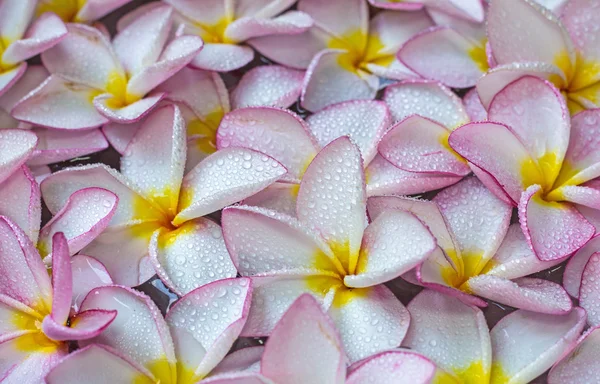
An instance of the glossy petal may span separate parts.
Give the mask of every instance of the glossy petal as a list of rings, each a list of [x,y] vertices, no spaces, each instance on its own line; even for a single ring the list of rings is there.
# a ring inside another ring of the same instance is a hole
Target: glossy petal
[[[21,228],[33,242],[37,241],[40,229],[41,215],[41,205],[40,188],[31,172],[26,166],[25,165],[13,172],[10,177],[0,184],[0,215],[6,216]]]
[[[119,154],[124,155],[127,147],[137,132],[139,128],[144,121],[144,119],[130,124],[121,124],[113,122],[110,122],[102,127],[102,132],[110,144]]]
[[[117,315],[117,311],[95,310],[92,309],[78,313],[74,316],[70,318],[70,325],[68,326],[58,323],[50,316],[46,316],[42,323],[42,328],[45,335],[51,339],[60,341],[79,340],[84,340],[96,337],[102,333],[107,328]]]
[[[349,1],[339,0],[333,0],[324,3],[318,0],[301,0],[298,5],[299,10],[307,13],[313,18],[316,27],[320,28],[337,38],[343,38],[344,34],[353,32],[358,29],[366,37],[368,25],[368,6],[365,1],[353,0]],[[360,43],[366,44],[366,39]],[[360,44],[357,48],[364,48]]]
[[[52,307],[50,316],[55,324],[59,326],[65,325],[69,317],[72,297],[72,274],[68,244],[64,234],[60,232],[52,235],[52,252],[54,256],[52,262]]]
[[[380,44],[373,44],[367,48],[367,58],[377,62],[377,58],[385,57],[389,55],[394,56],[403,45],[412,37],[419,32],[433,25],[432,21],[426,12],[422,11],[408,13],[398,12],[383,11],[376,14],[369,22],[369,33],[371,41],[376,40]]]
[[[259,192],[243,200],[242,203],[245,205],[260,207],[276,211],[292,217],[296,217],[297,193],[299,188],[298,184],[288,183],[275,183]]]
[[[264,56],[280,64],[297,69],[306,69],[316,54],[327,47],[326,41],[323,38],[323,34],[313,27],[304,33],[292,35],[278,35],[266,36],[252,39],[247,42]]]
[[[38,140],[34,133],[22,130],[2,130],[0,138],[0,182],[6,180],[16,170],[27,161],[33,152]]]
[[[569,147],[565,156],[563,168],[559,180],[565,185],[579,185],[586,181],[591,180],[600,176],[600,156],[598,155],[600,146],[597,133],[600,116],[600,110],[596,109],[579,112],[571,120],[571,126]]]
[[[302,33],[308,29],[313,25],[313,21],[309,15],[303,12],[294,11],[290,11],[274,18],[248,17],[242,17],[237,19],[228,25],[224,33],[225,38],[234,41],[241,42],[256,37],[271,35],[294,34]]]
[[[299,98],[301,91],[305,72],[276,65],[269,66],[259,66],[252,69],[245,73],[232,93],[232,104],[234,109],[246,107],[261,106],[270,106],[286,108],[293,104]]]
[[[577,298],[579,297],[582,276],[584,269],[593,253],[600,251],[600,236],[595,236],[575,253],[569,260],[565,268],[563,280],[563,285],[567,291],[572,297]]]
[[[106,149],[109,145],[100,129],[72,131],[47,129],[36,129],[35,132],[38,137],[38,144],[28,164],[32,166],[49,164],[64,161],[83,156]]]
[[[3,72],[0,76],[0,96],[4,94],[10,90],[20,79],[26,71],[28,65],[25,62],[12,69]]]
[[[254,57],[254,53],[252,49],[246,46],[230,44],[220,44],[206,43],[199,54],[191,61],[190,66],[195,68],[219,72],[227,72],[241,68],[250,62]]]
[[[71,258],[71,264],[73,284],[72,295],[73,293],[72,304],[73,309],[78,312],[82,302],[90,291],[95,288],[110,285],[114,282],[103,264],[91,257],[83,255],[76,255]]]
[[[15,84],[11,86],[10,90],[6,91],[0,98],[0,115],[2,115],[0,122],[4,128],[16,128],[20,126],[19,122],[15,119],[9,116],[11,110],[17,102],[42,83],[48,76],[47,70],[41,65],[28,65],[27,69]]]
[[[349,373],[346,384],[360,384],[392,382],[399,384],[423,384],[430,383],[436,372],[436,367],[434,363],[427,358],[417,353],[404,350],[391,350],[393,351],[382,352],[372,356],[358,363],[356,367]]]
[[[591,326],[595,326],[600,325],[600,285],[597,280],[597,277],[600,272],[600,253],[596,253],[592,254],[583,271],[581,278],[581,283],[579,295],[579,303],[582,308],[586,310],[587,316],[587,323]]]
[[[480,121],[487,120],[487,111],[484,107],[480,99],[476,87],[467,92],[463,98],[463,102],[465,106],[465,109],[471,121]]]
[[[163,93],[158,93],[149,96],[123,107],[116,106],[112,103],[114,96],[110,94],[101,94],[93,99],[93,106],[105,117],[111,121],[126,124],[137,122],[145,116],[160,102],[164,95]]]
[[[83,6],[79,10],[76,16],[76,19],[81,22],[91,21],[99,19],[108,14],[114,10],[126,4],[132,0],[87,0]]]
[[[274,329],[265,348],[261,363],[261,374],[278,382],[287,383],[344,383],[346,366],[344,353],[340,338],[332,321],[323,311],[319,303],[310,294],[304,294],[295,301],[282,317]]]
[[[548,376],[548,384],[574,383],[581,382],[581,383],[590,382],[597,380],[600,374],[598,367],[595,363],[599,357],[598,355],[600,339],[600,333],[599,328],[595,327],[585,332],[571,351],[563,356],[561,360],[552,367]]]
[[[0,344],[0,354],[3,360],[10,364],[12,359],[17,358],[22,360],[15,364],[8,370],[3,372],[2,381],[7,384],[18,384],[26,382],[31,384],[43,382],[45,375],[67,355],[68,351],[64,348],[60,348],[56,350],[50,349],[47,353],[41,352],[26,354],[26,356],[21,356],[16,352],[18,344],[23,341],[28,341],[21,339],[13,339]]]

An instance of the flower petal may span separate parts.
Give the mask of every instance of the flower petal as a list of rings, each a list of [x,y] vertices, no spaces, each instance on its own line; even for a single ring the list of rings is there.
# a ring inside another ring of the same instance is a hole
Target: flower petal
[[[161,101],[164,96],[162,93],[157,93],[141,99],[135,102],[122,107],[116,106],[112,103],[114,96],[110,94],[102,94],[93,98],[93,105],[98,111],[102,115],[111,121],[126,124],[137,122],[145,116]]]
[[[515,311],[499,321],[490,332],[494,363],[492,367],[491,382],[498,380],[502,381],[529,382],[551,367],[561,356],[575,344],[585,324],[585,311],[580,308],[575,308],[569,314],[561,316],[535,313],[522,310]]]
[[[149,253],[158,275],[171,290],[181,296],[186,294],[196,288],[220,279],[235,277],[237,271],[230,258],[223,240],[221,229],[216,223],[204,218],[199,218],[184,223],[176,230],[169,232],[155,232],[150,243]],[[190,252],[193,248],[194,252]]]
[[[190,63],[190,67],[219,72],[227,72],[241,68],[253,60],[254,56],[254,51],[249,47],[242,45],[226,44],[206,43],[200,52]]]
[[[38,138],[38,144],[34,152],[32,157],[28,162],[29,166],[44,165],[64,161],[83,156],[106,149],[109,145],[101,131],[98,129],[79,131],[73,131],[49,129],[35,129],[34,131]]]
[[[23,130],[13,129],[9,130],[3,129],[0,134],[0,183],[8,178],[20,167],[24,164],[31,155],[36,146],[38,141],[37,137],[34,133]]]
[[[265,348],[261,363],[261,374],[275,381],[284,383],[344,383],[346,371],[346,361],[340,338],[333,322],[323,311],[319,303],[310,294],[302,294],[287,310],[273,330]],[[316,355],[314,351],[320,351]]]
[[[321,150],[309,166],[306,171],[299,189],[297,201],[297,215],[300,221],[318,231],[334,250],[347,272],[351,273],[355,271],[364,230],[367,225],[366,212],[366,195],[364,177],[363,164],[359,149],[349,138],[344,136],[333,141]]]
[[[65,205],[44,227],[41,231],[37,246],[42,257],[48,257],[44,260],[47,264],[51,259],[52,239],[56,233],[64,233],[68,243],[68,254],[74,255],[86,246],[107,227],[116,210],[118,199],[115,194],[107,190],[99,188],[85,188],[75,192],[70,196]]]
[[[407,0],[399,2],[392,0],[367,0],[371,5],[378,8],[395,10],[406,11],[413,11],[421,9],[423,6],[423,2],[416,0]]]
[[[548,384],[574,383],[581,383],[592,382],[597,379],[600,374],[597,364],[600,339],[600,333],[599,328],[595,327],[585,332],[579,339],[573,349],[564,355],[552,368],[548,376]]]
[[[600,251],[600,236],[595,236],[574,254],[569,260],[565,267],[563,279],[563,285],[567,292],[574,298],[578,298],[580,293],[581,281],[584,269],[593,253]]]
[[[22,38],[33,16],[36,4],[35,0],[24,0],[26,1],[12,2],[3,2],[3,3],[0,9],[0,34],[6,38],[12,40],[17,40]]]
[[[241,79],[232,94],[232,104],[234,109],[246,107],[261,106],[270,106],[286,108],[293,104],[300,96],[304,76],[304,72],[277,65],[271,65],[267,66],[259,66],[247,71]]]
[[[98,337],[84,341],[85,345],[99,343],[111,347],[144,367],[154,374],[158,380],[166,380],[173,376],[176,361],[173,344],[167,324],[152,300],[142,293],[123,287],[115,286],[99,287],[91,291],[82,304],[82,311],[90,309],[115,310],[119,313],[114,320]],[[138,325],[132,328],[131,324]]]
[[[0,114],[7,116],[2,116],[2,126],[5,128],[16,128],[24,125],[8,115],[12,109],[17,103],[19,101],[34,89],[38,87],[49,75],[46,69],[41,65],[28,65],[27,69],[10,89],[1,95],[0,100]]]
[[[240,42],[253,38],[270,35],[295,34],[301,33],[310,28],[313,24],[312,18],[306,13],[297,11],[289,11],[281,15],[273,18],[253,17],[240,17],[227,26],[224,33],[225,38],[233,41]]]
[[[369,164],[377,154],[377,144],[389,128],[391,121],[390,113],[386,105],[380,101],[362,100],[355,100],[331,105],[310,116],[305,121],[321,147],[324,147],[339,137],[346,136],[350,137],[359,148],[365,164]]]
[[[149,384],[154,382],[151,374],[145,369],[134,362],[118,354],[111,348],[97,344],[93,344],[78,350],[70,354],[48,373],[46,380],[48,384],[74,384],[84,382],[92,384],[101,384],[109,382],[117,383],[138,382],[141,384]]]
[[[472,172],[465,161],[454,153],[448,146],[447,142],[450,132],[441,124],[418,115],[412,115],[394,125],[378,146],[379,152],[384,158],[394,165],[406,171],[412,172],[442,174],[453,176],[464,176]]]
[[[10,177],[0,184],[0,215],[6,216],[21,228],[33,242],[37,242],[40,228],[41,216],[41,203],[40,190],[39,186],[31,172],[26,166],[23,166],[12,173]]]
[[[464,381],[483,382],[489,382],[492,354],[487,324],[482,312],[476,307],[464,304],[458,299],[430,290],[425,290],[418,294],[407,306],[413,321],[412,321],[403,345],[428,357],[440,367],[454,374]]]
[[[582,308],[586,310],[587,316],[587,323],[591,326],[596,326],[600,325],[600,285],[596,278],[600,272],[600,252],[595,252],[590,257],[583,271],[581,278],[581,282],[579,294],[579,303]]]
[[[54,324],[60,327],[66,324],[70,314],[72,295],[72,274],[68,244],[64,234],[61,232],[52,235],[52,252],[54,256],[52,262],[52,304],[50,316]]]
[[[465,94],[463,98],[463,102],[467,113],[471,121],[480,121],[487,120],[487,111],[481,102],[477,89],[473,88]]]
[[[417,353],[404,350],[393,350],[376,354],[358,363],[356,367],[349,373],[346,384],[365,384],[373,382],[383,383],[388,382],[393,382],[399,384],[423,384],[430,383],[436,372],[436,367],[434,363],[427,358]]]
[[[184,177],[181,192],[181,197],[179,203],[178,214],[173,221],[173,225],[179,225],[185,221],[205,215],[242,200],[263,189],[279,179],[287,171],[280,163],[268,156],[250,149],[242,148],[225,148],[211,155],[200,163]]]
[[[480,42],[476,43],[451,28],[442,26],[432,28],[417,34],[405,43],[398,53],[398,57],[405,65],[425,78],[436,80],[450,87],[463,88],[474,86],[477,80],[487,69],[487,62],[478,55],[484,50]]]
[[[278,0],[274,1],[268,0],[238,0],[235,4],[234,10],[236,15],[243,16],[248,16],[270,18],[291,7],[296,2],[293,0]]]
[[[76,20],[79,22],[87,22],[97,20],[108,14],[114,10],[130,2],[132,0],[87,0],[84,4],[79,10],[76,16]]]
[[[395,56],[399,49],[412,37],[419,32],[433,25],[432,21],[425,11],[420,11],[408,13],[403,12],[381,11],[372,18],[369,23],[369,37],[371,45],[367,45],[367,58],[376,62],[378,58],[388,56]],[[378,44],[372,42],[377,40]]]
[[[215,368],[211,370],[211,376],[218,375],[225,373],[244,372],[256,372],[260,371],[260,361],[265,347],[261,345],[239,349],[227,355]]]
[[[127,147],[137,132],[139,128],[144,121],[144,119],[139,120],[139,121],[128,124],[122,124],[110,122],[102,127],[102,132],[110,144],[119,154],[124,155]]]
[[[548,261],[563,258],[573,253],[582,247],[595,234],[595,227],[569,203],[547,202],[540,197],[541,189],[539,185],[532,185],[522,195],[518,209],[521,227],[530,245],[539,259],[543,261]]]
[[[301,103],[304,108],[314,112],[320,110],[329,105],[344,101],[352,100],[373,99],[377,92],[379,80],[375,76],[362,71],[362,70],[351,71],[345,68],[343,64],[345,59],[344,55],[349,54],[345,51],[336,49],[328,49],[322,51],[314,57],[306,72],[303,89],[301,97]]]
[[[39,383],[44,382],[44,378],[49,371],[61,361],[69,352],[64,348],[59,348],[53,350],[51,346],[48,351],[32,352],[22,352],[18,351],[18,346],[22,343],[31,342],[29,334],[20,338],[9,340],[0,344],[0,354],[2,363],[7,362],[10,368],[6,370],[0,366],[0,371],[3,383],[12,384],[16,384],[25,382],[32,383]],[[17,362],[15,365],[15,354],[17,357]]]
[[[217,147],[221,149],[229,147],[243,147],[252,149],[270,156],[280,162],[288,171],[284,179],[296,180],[301,178],[306,168],[318,151],[318,146],[307,126],[300,117],[289,111],[276,108],[264,107],[254,107],[235,110],[224,116],[217,133]]]
[[[46,127],[62,129],[91,129],[105,124],[108,120],[95,109],[91,99],[97,91],[87,86],[67,81],[58,76],[52,75],[45,80],[41,85],[18,102],[11,111],[11,115],[18,120],[32,124]]]
[[[7,92],[17,83],[26,71],[28,66],[25,61],[18,66],[14,68],[4,72],[0,74],[0,96],[4,95]]]
[[[250,39],[247,43],[264,56],[278,63],[291,68],[300,69],[306,69],[316,54],[327,47],[326,41],[323,37],[323,33],[313,28],[303,33],[292,35],[273,35]]]
[[[299,188],[298,184],[276,182],[263,190],[243,200],[242,203],[249,206],[260,207],[275,211],[292,217],[296,216],[296,204],[298,188]]]
[[[450,90],[439,83],[422,80],[416,80],[401,82],[387,87],[382,100],[389,106],[394,122],[402,120],[410,115],[417,114],[423,117],[436,121],[451,130],[469,122],[469,117],[466,112],[461,100]]]
[[[166,321],[173,336],[178,365],[178,380],[188,379],[191,383],[206,376],[225,356],[239,335],[247,319],[252,292],[250,279],[246,278],[220,280],[194,290],[182,297],[169,311],[166,317]]]
[[[58,323],[50,316],[45,317],[42,323],[42,328],[45,335],[51,339],[60,341],[79,340],[84,340],[96,337],[104,331],[116,317],[117,311],[97,310],[88,310],[81,312],[70,318],[70,325],[68,326]]]
[[[323,30],[337,38],[344,39],[345,35],[349,34],[358,30],[365,38],[356,48],[364,48],[366,45],[366,38],[369,20],[368,5],[365,1],[355,0],[346,1],[344,0],[333,0],[324,3],[318,0],[301,0],[298,5],[298,9],[309,14],[315,22],[315,26]]]
[[[73,284],[73,290],[72,306],[75,311],[78,312],[82,302],[90,291],[95,288],[110,285],[114,282],[103,264],[91,257],[83,255],[76,255],[71,258],[71,264]]]
[[[329,313],[338,327],[344,347],[350,362],[355,362],[363,358],[388,349],[398,347],[404,338],[409,327],[410,315],[404,306],[385,285],[381,284],[369,288],[359,289],[349,289],[342,287],[335,295],[333,303],[329,309]]]
[[[0,236],[2,240],[2,247],[0,251],[0,293],[8,296],[34,309],[40,309],[45,313],[51,308],[52,292],[51,282],[45,266],[31,241],[24,232],[8,219],[0,216]]]
[[[344,281],[345,285],[349,287],[363,288],[387,282],[407,272],[424,261],[438,245],[429,230],[418,218],[409,212],[394,210],[384,212],[369,224],[364,232],[360,254],[355,274],[345,276]]]

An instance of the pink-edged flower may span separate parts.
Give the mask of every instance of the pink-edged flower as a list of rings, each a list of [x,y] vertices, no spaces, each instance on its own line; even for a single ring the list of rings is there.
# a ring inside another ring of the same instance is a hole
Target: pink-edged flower
[[[131,0],[45,0],[37,0],[36,14],[40,15],[48,12],[52,12],[65,22],[89,23],[101,18],[116,9],[130,2]]]
[[[499,92],[489,106],[488,113],[490,122],[470,123],[459,128],[450,135],[449,142],[451,147],[470,162],[473,170],[486,186],[500,198],[518,208],[520,224],[528,242],[539,259],[544,261],[560,259],[570,255],[583,246],[595,233],[595,227],[585,218],[589,215],[597,215],[598,193],[593,180],[599,176],[597,141],[596,135],[600,110],[589,110],[570,118],[564,99],[550,83],[535,77],[528,76],[515,81]]]
[[[264,55],[282,64],[295,68],[308,68],[301,97],[303,107],[311,111],[317,111],[328,105],[348,100],[365,99],[373,99],[381,84],[379,77],[394,79],[403,79],[417,76],[397,60],[395,56],[401,45],[416,33],[432,25],[431,19],[422,11],[411,13],[388,11],[379,12],[370,21],[367,0],[298,0],[298,9],[310,15],[314,21],[314,26],[303,34],[288,36],[279,35],[258,38],[251,41],[252,46]]]
[[[186,171],[190,170],[202,160],[217,150],[216,133],[223,116],[233,108],[238,108],[250,105],[266,105],[284,108],[296,101],[300,95],[303,72],[275,65],[257,67],[247,72],[242,78],[230,97],[223,81],[218,73],[190,68],[184,68],[156,89],[165,94],[163,103],[174,103],[179,107],[187,127],[187,148]],[[127,125],[111,123],[104,126],[102,130],[114,148],[122,154],[142,123],[142,122]]]
[[[164,318],[152,300],[142,293],[120,286],[110,286],[94,289],[83,302],[82,309],[93,308],[108,311],[117,311],[117,317],[99,337],[79,343],[83,348],[72,353],[46,376],[47,383],[124,383],[131,382],[142,383],[181,384],[196,383],[210,374],[225,356],[237,338],[247,319],[252,289],[250,278],[220,280],[191,291],[170,308]]]
[[[244,108],[232,111],[224,117],[217,133],[217,148],[244,147],[249,148],[265,153],[281,162],[289,170],[283,179],[286,183],[277,183],[243,202],[246,204],[274,209],[295,216],[298,185],[303,177],[307,167],[322,147],[343,136],[350,136],[360,149],[365,169],[366,192],[368,196],[384,194],[415,194],[438,189],[457,182],[461,177],[449,175],[410,172],[397,168],[377,153],[377,145],[390,126],[390,114],[385,104],[379,101],[359,100],[339,103],[328,107],[308,117],[305,122],[297,116],[289,111],[272,108]]]
[[[36,0],[5,0],[0,5],[0,21],[2,38],[0,44],[0,95],[7,91],[23,74],[28,66],[26,60],[45,51],[60,42],[68,34],[64,24],[56,15],[49,13],[42,14],[39,18],[33,21]]]
[[[81,24],[68,24],[69,33],[60,43],[42,55],[42,59],[51,76],[42,84],[18,103],[12,110],[12,117],[39,126],[66,129],[87,129],[97,127],[109,122],[130,123],[137,121],[150,111],[164,97],[163,93],[151,91],[188,64],[202,47],[202,40],[195,36],[180,36],[167,43],[172,26],[172,8],[164,4],[132,20],[110,41],[100,30]]]
[[[370,4],[376,7],[386,9],[404,11],[414,11],[425,7],[429,13],[437,13],[442,12],[454,17],[462,18],[471,22],[475,22],[480,23],[484,21],[484,8],[481,0],[450,0],[446,1],[432,0],[369,0]]]
[[[437,80],[450,87],[459,88],[473,87],[477,80],[489,69],[488,58],[486,51],[487,36],[485,32],[485,23],[476,23],[430,9],[428,13],[437,25],[421,32],[414,36],[403,45],[398,53],[398,59],[410,69],[424,78]]]
[[[404,197],[386,196],[370,198],[368,202],[369,215],[373,220],[391,210],[404,210],[412,213],[425,223],[437,240],[438,247],[427,260],[416,268],[414,275],[406,275],[407,280],[458,298],[469,304],[485,307],[487,303],[476,296],[521,309],[552,314],[567,314],[572,308],[572,302],[563,288],[558,284],[541,279],[524,277],[559,264],[563,260],[541,261],[531,251],[517,223],[509,227],[513,207],[494,196],[478,179],[471,177],[438,193],[432,201],[418,200]]]
[[[600,351],[600,330],[597,326],[587,330],[579,339],[576,344],[571,346],[570,350],[566,351],[558,362],[551,369],[548,376],[548,384],[554,384],[577,383],[591,383],[598,380],[600,373],[597,363],[598,359],[598,351]]]
[[[263,336],[270,334],[275,324],[294,299],[303,293],[311,293],[323,304],[339,328],[344,346],[352,362],[376,352],[398,346],[403,338],[409,320],[403,306],[383,284],[411,269],[426,259],[436,245],[429,231],[415,216],[407,212],[393,212],[383,215],[369,224],[366,215],[366,192],[362,159],[358,147],[346,136],[333,141],[320,151],[307,168],[297,192],[297,219],[273,210],[247,206],[228,207],[223,210],[222,223],[225,242],[233,261],[242,276],[251,276],[255,287],[253,302],[244,335]]]
[[[407,306],[413,320],[402,345],[429,358],[440,367],[451,374],[445,377],[439,377],[437,382],[490,384],[511,383],[528,383],[549,369],[566,352],[573,348],[585,325],[585,311],[577,307],[567,314],[558,316],[518,310],[504,317],[489,331],[485,317],[479,308],[466,304],[455,298],[430,290],[425,290],[417,295]]]
[[[72,303],[82,291],[83,285],[74,291],[72,286],[83,282],[78,279],[86,276],[73,272],[66,239],[62,233],[56,233],[53,237],[52,279],[50,278],[42,259],[29,239],[16,225],[4,217],[0,217],[0,236],[2,240],[0,256],[0,316],[3,320],[0,332],[0,349],[3,353],[0,371],[3,382],[9,383],[26,382],[35,383],[42,382],[44,376],[60,359],[68,353],[68,345],[65,341],[86,339],[97,336],[113,321],[116,315],[115,311],[92,308],[75,312],[71,309]]]
[[[198,54],[190,64],[194,67],[214,71],[225,72],[241,68],[254,59],[254,51],[245,44],[255,38],[277,34],[294,35],[300,34],[312,26],[313,22],[309,15],[303,12],[295,11],[282,12],[294,4],[297,0],[287,0],[271,2],[248,0],[237,0],[233,1],[219,0],[204,2],[191,2],[187,0],[163,0],[177,10],[176,17],[181,26],[177,32],[200,36],[206,44],[203,51]],[[139,8],[135,12],[142,13],[159,6],[156,3]]]
[[[552,81],[567,100],[567,104],[572,114],[587,109],[600,107],[600,53],[597,42],[600,38],[600,33],[595,26],[596,21],[600,16],[600,11],[594,0],[571,0],[563,7],[560,19],[548,10],[529,0],[497,0],[490,3],[487,24],[487,33],[494,60],[498,65],[479,81],[477,87],[484,106],[488,107],[496,93],[513,81],[524,75],[533,75]]]
[[[181,296],[199,286],[224,277],[234,277],[236,272],[227,252],[219,225],[204,216],[256,193],[280,178],[286,171],[284,167],[268,156],[249,149],[233,148],[218,151],[206,158],[185,175],[186,143],[185,123],[177,107],[172,105],[157,109],[145,120],[129,144],[121,161],[120,173],[102,164],[96,164],[66,169],[51,175],[41,183],[43,198],[51,212],[56,212],[70,194],[82,188],[98,187],[113,191],[119,198],[119,204],[108,228],[82,251],[86,254],[95,257],[105,264],[116,283],[131,286],[138,285],[154,274],[154,269],[169,288]]]

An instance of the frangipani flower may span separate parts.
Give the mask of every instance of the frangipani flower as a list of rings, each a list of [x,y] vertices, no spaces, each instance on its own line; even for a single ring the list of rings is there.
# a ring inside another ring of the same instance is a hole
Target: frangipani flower
[[[490,3],[487,24],[487,33],[494,60],[498,65],[479,81],[477,86],[484,106],[488,106],[497,92],[516,79],[524,75],[534,75],[551,81],[562,93],[572,114],[585,109],[600,107],[600,52],[597,42],[600,38],[600,32],[596,27],[596,21],[600,16],[600,11],[594,0],[570,0],[563,8],[560,19],[544,8],[528,0],[497,0]]]
[[[439,81],[450,87],[459,88],[473,87],[477,81],[489,68],[486,47],[487,40],[484,23],[475,23],[434,10],[429,10],[428,14],[435,21],[436,26],[421,32],[414,36],[403,45],[398,53],[398,57],[401,62],[413,71],[425,78]]]
[[[568,314],[561,316],[550,315],[518,310],[504,317],[489,332],[484,315],[477,307],[468,305],[455,298],[430,290],[425,290],[416,296],[407,306],[413,320],[403,345],[428,357],[440,367],[454,375],[440,378],[438,382],[490,384],[511,383],[528,383],[547,370],[566,352],[574,346],[585,324],[585,311],[576,307]]]
[[[571,120],[563,98],[551,84],[538,78],[527,76],[513,82],[496,95],[488,110],[490,122],[472,123],[460,127],[450,135],[449,142],[451,147],[475,166],[473,170],[487,187],[500,198],[518,208],[520,223],[528,242],[540,260],[556,260],[571,255],[587,242],[595,234],[595,227],[578,210],[579,205],[586,206],[594,210],[598,209],[598,192],[591,181],[599,175],[597,140],[599,110],[584,111]]]
[[[154,269],[169,288],[180,295],[219,278],[235,276],[236,272],[225,247],[219,225],[203,216],[256,193],[280,178],[286,172],[284,167],[266,155],[245,148],[234,148],[218,151],[201,162],[184,176],[186,149],[185,123],[177,107],[172,105],[155,110],[144,122],[127,148],[121,160],[121,173],[101,164],[71,168],[52,174],[40,184],[44,200],[51,212],[56,212],[70,194],[82,188],[97,187],[108,189],[119,197],[119,205],[107,229],[83,250],[85,254],[95,257],[105,265],[116,283],[131,286],[139,285],[154,274]]]
[[[37,0],[37,4],[36,13],[38,16],[46,12],[52,12],[66,22],[88,23],[101,18],[116,9],[130,2],[132,0]]]
[[[232,111],[225,116],[217,133],[217,148],[246,147],[265,153],[281,162],[288,170],[284,183],[277,183],[243,202],[246,204],[271,208],[295,217],[298,185],[304,174],[307,166],[322,147],[343,136],[349,136],[357,143],[364,161],[367,195],[392,194],[415,194],[438,189],[457,182],[461,177],[445,175],[407,172],[394,166],[377,153],[377,145],[389,127],[390,115],[386,105],[379,101],[355,100],[330,106],[308,117],[305,122],[291,112],[272,108],[244,108]]]
[[[481,0],[405,0],[369,0],[370,4],[376,7],[387,9],[405,11],[414,11],[426,7],[428,13],[438,12],[442,12],[452,16],[462,18],[472,22],[483,22],[485,16],[483,6]]]
[[[411,13],[388,11],[379,12],[370,21],[367,0],[298,0],[298,9],[309,14],[313,18],[315,25],[304,34],[288,36],[272,36],[254,39],[251,43],[259,52],[279,63],[295,68],[308,68],[301,98],[303,107],[311,111],[317,111],[331,104],[349,100],[364,99],[373,99],[380,87],[379,77],[395,79],[417,77],[394,57],[403,43],[418,32],[432,25],[431,19],[422,11]]]
[[[383,284],[409,270],[426,259],[436,245],[430,233],[415,216],[407,212],[391,212],[368,224],[366,216],[366,197],[363,166],[359,149],[346,136],[333,141],[320,151],[307,168],[298,191],[297,208],[298,219],[268,209],[245,206],[228,207],[223,210],[222,221],[225,242],[233,261],[242,276],[251,276],[255,287],[253,302],[244,335],[263,336],[270,334],[275,324],[294,299],[303,293],[311,293],[323,304],[338,326],[345,349],[352,362],[376,352],[398,346],[402,339],[409,320],[403,306]]]
[[[69,35],[59,44],[42,55],[43,63],[52,75],[41,85],[18,103],[12,110],[12,116],[19,120],[46,127],[66,129],[87,129],[100,126],[110,121],[121,123],[131,123],[140,119],[154,107],[164,95],[159,92],[149,93],[160,84],[186,66],[202,47],[202,40],[195,36],[179,36],[166,45],[172,26],[172,10],[168,5],[163,5],[130,21],[126,28],[116,35],[111,43],[103,33],[97,29],[81,24],[68,24]]]
[[[579,339],[576,344],[571,347],[570,350],[564,353],[562,358],[553,366],[548,375],[548,384],[565,384],[588,383],[598,382],[600,375],[599,367],[597,363],[599,357],[600,345],[600,328],[596,327],[587,330]]]
[[[32,22],[34,15],[36,0],[3,0],[0,4],[0,95],[10,89],[26,70],[27,66],[26,60],[35,56],[59,43],[67,35],[67,30],[62,22],[55,14],[45,13]]]
[[[468,178],[436,194],[433,201],[418,200],[402,197],[387,196],[370,198],[368,202],[369,216],[374,220],[391,210],[403,210],[411,212],[425,223],[437,240],[438,248],[424,263],[416,268],[416,282],[421,285],[459,298],[470,305],[487,306],[486,302],[472,295],[477,295],[507,305],[532,311],[554,314],[568,313],[572,307],[572,302],[563,288],[558,284],[541,279],[523,277],[549,268],[563,261],[539,261],[529,248],[524,235],[517,224],[508,228],[513,207],[495,197],[477,178]],[[407,280],[414,281],[415,277],[408,275]]]
[[[132,383],[189,384],[198,382],[209,375],[230,349],[246,322],[252,290],[250,278],[239,278],[216,281],[188,293],[169,309],[165,319],[150,298],[139,292],[120,286],[101,287],[92,291],[83,302],[82,309],[97,308],[108,311],[118,311],[113,323],[100,336],[80,344],[85,347],[71,354],[66,358],[45,377],[48,384],[89,383]]]
[[[193,67],[214,71],[225,72],[240,68],[252,61],[254,57],[253,49],[243,44],[249,40],[258,37],[276,34],[287,34],[294,35],[302,33],[311,27],[313,23],[309,15],[303,12],[295,11],[289,11],[283,14],[279,14],[294,4],[297,0],[267,1],[245,0],[214,0],[206,2],[192,2],[188,0],[163,0],[177,10],[177,19],[182,25],[180,32],[200,36],[205,43],[204,50],[197,55],[191,63]],[[143,9],[152,9],[150,5]],[[142,12],[142,7],[137,12]]]
[[[5,383],[33,383],[42,382],[44,376],[60,359],[68,353],[68,340],[81,340],[97,336],[112,322],[116,315],[115,311],[90,308],[71,317],[71,305],[73,298],[71,266],[67,242],[63,234],[59,232],[53,236],[53,271],[51,280],[39,254],[27,236],[13,223],[4,217],[0,217],[0,236],[2,243],[0,254],[0,316],[3,320],[0,330],[0,350],[2,357],[0,364],[0,375]]]

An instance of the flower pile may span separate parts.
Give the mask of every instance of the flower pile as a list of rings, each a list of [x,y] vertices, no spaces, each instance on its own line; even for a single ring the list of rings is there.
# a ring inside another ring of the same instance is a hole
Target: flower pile
[[[600,4],[597,0],[0,0],[0,382],[9,384],[118,383],[173,384],[405,384],[600,383]]]

